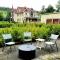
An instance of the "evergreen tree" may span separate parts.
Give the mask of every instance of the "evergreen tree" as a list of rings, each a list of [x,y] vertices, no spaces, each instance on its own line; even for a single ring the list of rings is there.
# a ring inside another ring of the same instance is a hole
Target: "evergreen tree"
[[[53,6],[51,5],[49,5],[46,9],[46,13],[53,13],[55,10]]]
[[[60,12],[60,0],[57,2],[56,9],[57,7],[57,12]]]
[[[43,14],[46,12],[45,7],[44,5],[43,5],[40,13]]]

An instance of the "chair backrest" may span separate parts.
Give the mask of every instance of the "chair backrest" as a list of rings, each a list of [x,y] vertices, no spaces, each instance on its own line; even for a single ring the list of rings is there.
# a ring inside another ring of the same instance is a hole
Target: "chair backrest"
[[[12,38],[11,34],[2,34],[3,38],[5,43],[10,42],[11,42]]]
[[[27,38],[31,38],[31,32],[24,32],[24,38],[29,39]]]
[[[24,32],[24,37],[31,37],[31,32]]]
[[[50,39],[57,40],[57,39],[59,35],[53,34],[51,34]]]

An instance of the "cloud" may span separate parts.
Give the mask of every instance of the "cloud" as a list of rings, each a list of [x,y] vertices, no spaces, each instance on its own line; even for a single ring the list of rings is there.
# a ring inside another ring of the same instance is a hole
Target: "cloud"
[[[41,10],[42,6],[43,5],[47,6],[46,7],[50,4],[55,7],[56,4],[58,0],[0,0],[0,6],[11,7],[12,7],[12,3],[15,8],[18,6],[22,7],[20,6],[26,6],[32,8],[34,8],[36,10]]]

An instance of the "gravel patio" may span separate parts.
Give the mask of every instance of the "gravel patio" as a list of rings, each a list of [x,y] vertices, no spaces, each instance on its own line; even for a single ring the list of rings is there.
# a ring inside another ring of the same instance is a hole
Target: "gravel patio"
[[[60,40],[57,40],[58,50],[58,52],[54,50],[55,51],[50,51],[52,52],[42,49],[43,50],[37,49],[36,50],[36,58],[32,59],[33,60],[49,60],[47,59],[54,60],[60,60]],[[9,53],[5,50],[7,49],[8,51],[9,47],[7,47],[2,53],[2,48],[0,48],[0,60],[23,60],[19,58],[18,57],[18,46],[20,45],[16,45],[15,44],[16,48],[15,50],[13,46],[13,49],[11,53]],[[34,42],[33,44],[35,44]]]

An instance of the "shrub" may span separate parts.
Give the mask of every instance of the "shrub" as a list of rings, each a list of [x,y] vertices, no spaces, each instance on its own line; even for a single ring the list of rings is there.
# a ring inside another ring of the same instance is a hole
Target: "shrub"
[[[19,23],[14,23],[4,22],[0,22],[0,42],[2,42],[2,36],[1,38],[2,34],[7,33],[11,33],[13,37],[14,42],[15,41],[19,40],[17,41],[23,41],[24,36],[23,35],[24,32],[32,32],[32,36],[34,39],[37,38],[42,38],[46,39],[52,34],[50,33],[59,34],[60,36],[60,24],[55,24],[57,25],[53,24],[47,24],[33,23],[23,23],[25,24]],[[3,27],[3,28],[2,29],[2,27]]]
[[[10,27],[15,23],[11,23],[3,21],[1,22],[0,23],[0,28]]]

